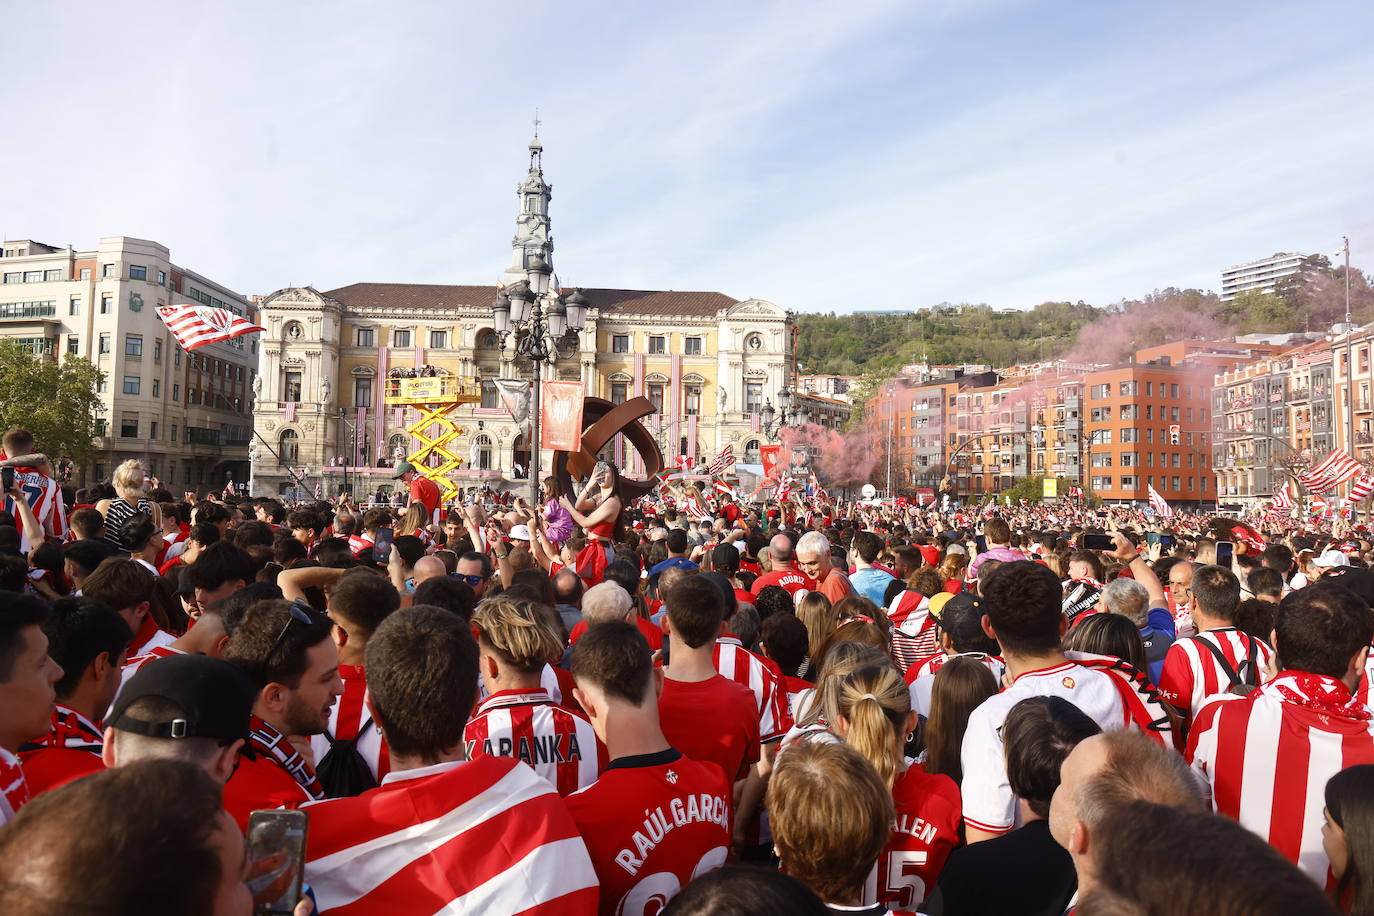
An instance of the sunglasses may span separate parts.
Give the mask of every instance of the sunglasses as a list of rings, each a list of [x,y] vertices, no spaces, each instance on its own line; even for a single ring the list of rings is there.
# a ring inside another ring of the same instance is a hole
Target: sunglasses
[[[458,579],[475,588],[489,577],[479,574],[455,574],[452,575]]]
[[[314,624],[316,620],[314,609],[303,600],[298,598],[292,602],[289,609],[290,613],[286,623],[278,634],[265,661],[265,667],[270,668],[277,654],[281,650],[288,632],[293,622],[299,622],[308,626]]]

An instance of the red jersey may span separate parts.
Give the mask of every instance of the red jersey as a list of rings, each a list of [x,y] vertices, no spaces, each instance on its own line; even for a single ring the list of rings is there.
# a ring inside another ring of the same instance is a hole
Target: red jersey
[[[348,537],[349,549],[355,558],[361,558],[364,552],[375,547],[375,540],[370,536],[364,533],[351,535]]]
[[[1243,697],[1225,694],[1201,707],[1190,733],[1185,756],[1210,786],[1214,810],[1238,820],[1321,884],[1326,878],[1329,862],[1322,845],[1324,787],[1329,778],[1342,768],[1374,762],[1374,717],[1338,679],[1305,672],[1283,671],[1267,684]]]
[[[497,756],[389,773],[381,786],[355,797],[328,800],[308,805],[309,822],[304,879],[313,887],[321,911],[336,915],[478,913],[488,916],[519,913],[528,916],[559,916],[595,913],[598,899],[597,877],[575,823],[549,784],[520,762]]]
[[[175,641],[176,637],[160,629],[151,613],[145,616],[126,653],[126,658],[133,659],[146,655],[156,648],[168,646]]]
[[[20,755],[29,792],[32,796],[56,788],[82,776],[105,769],[101,756],[103,737],[99,727],[77,711],[58,703],[54,705],[49,734],[21,748]]]
[[[720,674],[748,688],[754,696],[758,713],[760,741],[764,743],[781,738],[793,725],[785,694],[781,686],[781,671],[774,661],[745,650],[737,637],[726,635],[717,639],[713,653],[714,666]]]
[[[659,702],[661,725],[668,741],[691,759],[715,763],[732,780],[743,779],[760,756],[759,714],[753,692],[729,679],[718,675],[705,681],[697,682],[677,681],[665,676]]]
[[[896,818],[891,837],[870,874],[863,899],[865,903],[883,903],[895,909],[912,909],[923,900],[934,886],[949,854],[958,846],[962,811],[959,788],[947,775],[926,773],[920,765],[913,765],[897,776],[893,788]]]
[[[802,678],[785,675],[782,679],[782,685],[786,694],[789,714],[795,723],[798,716],[798,704],[803,694],[813,689],[814,685]]]
[[[323,798],[323,793],[310,763],[300,756],[284,735],[255,715],[251,719],[252,730],[241,754],[238,766],[224,787],[223,806],[245,832],[249,815],[254,810],[278,807],[298,807],[306,801]]]
[[[772,572],[761,575],[756,579],[751,588],[751,592],[755,597],[767,586],[776,585],[785,589],[797,600],[806,593],[816,589],[816,582],[810,577],[796,570],[790,568],[780,569],[775,568]]]
[[[1162,698],[1187,713],[1190,718],[1196,716],[1205,699],[1229,689],[1231,679],[1204,641],[1219,648],[1232,671],[1242,676],[1247,673],[1240,669],[1253,663],[1255,667],[1253,683],[1262,683],[1273,652],[1265,643],[1233,627],[1229,626],[1205,631],[1196,636],[1178,639],[1168,648],[1160,677],[1159,693]]]
[[[67,534],[66,511],[60,487],[56,481],[34,468],[18,467],[15,471],[15,478],[24,493],[27,502],[47,538],[64,539]],[[18,520],[12,497],[3,494],[3,508]]]
[[[483,756],[513,757],[527,764],[565,796],[591,785],[605,762],[605,753],[589,721],[554,704],[545,690],[502,690],[482,702],[463,732],[468,760]]]
[[[378,783],[390,770],[389,750],[382,732],[367,707],[367,689],[364,665],[339,665],[339,674],[343,682],[344,691],[330,711],[329,732],[336,740],[350,740],[357,738],[354,747],[363,758]],[[311,743],[314,759],[318,763],[330,749],[328,738],[322,734],[312,736]],[[366,732],[359,737],[364,725],[368,726]]]
[[[646,640],[652,652],[661,649],[663,634],[662,630],[651,621],[636,614],[631,619]],[[589,627],[585,620],[581,620],[574,627],[569,635],[569,645],[574,645],[586,631]]]
[[[418,475],[409,484],[410,504],[419,503],[425,506],[427,513],[427,522],[432,522],[438,510],[441,498],[438,485],[431,479]]]
[[[715,764],[690,760],[672,748],[659,753],[617,758],[594,784],[564,800],[587,846],[601,886],[600,913],[607,915],[656,913],[692,879],[724,864],[731,844],[730,817],[732,786]]]

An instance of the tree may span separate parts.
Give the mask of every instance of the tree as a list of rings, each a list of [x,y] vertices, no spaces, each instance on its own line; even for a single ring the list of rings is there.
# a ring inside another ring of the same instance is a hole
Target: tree
[[[68,355],[61,363],[35,354],[13,340],[0,340],[0,430],[18,427],[26,428],[33,436],[38,448],[55,462],[61,456],[79,463],[91,462],[96,454],[94,439],[98,434],[98,414],[104,411],[97,391],[104,374],[83,358]]]

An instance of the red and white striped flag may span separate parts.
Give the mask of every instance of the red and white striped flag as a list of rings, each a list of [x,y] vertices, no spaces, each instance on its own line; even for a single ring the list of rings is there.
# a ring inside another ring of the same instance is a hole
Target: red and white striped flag
[[[1147,487],[1149,503],[1154,509],[1158,516],[1164,518],[1169,518],[1174,516],[1174,512],[1172,508],[1164,498],[1151,485]]]
[[[1342,483],[1351,480],[1364,469],[1359,462],[1343,450],[1335,448],[1324,460],[1307,472],[1298,477],[1299,482],[1312,493],[1329,493]]]
[[[1084,492],[1082,488],[1076,485],[1070,487],[1068,494],[1070,498],[1081,498],[1084,496]]]
[[[1349,497],[1352,502],[1357,502],[1368,498],[1374,494],[1374,477],[1366,472],[1356,477],[1352,483]]]
[[[1272,507],[1276,510],[1287,510],[1292,509],[1295,505],[1295,501],[1293,497],[1291,481],[1284,483],[1275,496]],[[1374,483],[1373,479],[1370,483]]]
[[[265,329],[227,310],[197,305],[168,305],[157,308],[157,314],[184,350],[191,351],[209,344],[224,341],[254,332],[261,332]]]
[[[727,468],[735,464],[735,460],[732,444],[727,444],[711,463],[709,468],[710,474],[718,476],[724,473]]]

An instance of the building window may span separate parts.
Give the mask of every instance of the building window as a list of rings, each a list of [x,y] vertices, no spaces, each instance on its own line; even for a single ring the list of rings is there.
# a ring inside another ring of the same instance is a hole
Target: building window
[[[1139,430],[1135,428],[1129,427],[1120,430],[1121,436],[1120,441],[1124,444],[1135,443],[1139,441]]]
[[[6,284],[15,284],[23,281],[23,276],[22,272],[7,272],[3,274],[3,282]]]
[[[755,439],[751,439],[746,442],[744,448],[744,463],[749,464],[759,464],[761,460],[760,453],[761,444],[759,440]]]
[[[81,280],[90,280],[92,275],[91,268],[81,268],[79,276]]]
[[[630,350],[630,339],[629,335],[612,335],[612,352],[617,353],[628,353]]]
[[[126,357],[135,358],[142,358],[143,339],[141,335],[126,334],[125,353]]]
[[[667,353],[666,344],[666,336],[649,336],[649,354],[661,355]]]
[[[698,337],[686,337],[684,340],[684,355],[701,355],[703,351],[702,348],[702,338]]]
[[[101,275],[105,278],[111,278],[116,276],[115,270],[116,265],[107,263],[101,266]]]
[[[613,404],[623,404],[627,397],[627,383],[623,382],[612,382],[610,385],[610,399]]]
[[[97,384],[97,391],[101,394],[107,393],[108,389],[108,377],[102,375]]]
[[[69,316],[77,316],[81,314],[81,307],[82,301],[80,296],[72,296],[69,301]]]
[[[71,355],[77,355],[79,352],[79,339],[77,335],[68,335],[67,340],[67,353]]]
[[[158,285],[166,287],[167,277],[166,271],[158,270],[156,275]]]
[[[447,345],[447,332],[440,330],[431,330],[429,337],[429,347],[432,349],[444,349]]]
[[[34,270],[32,271],[25,271],[23,275],[24,282],[43,282],[43,270]]]
[[[152,382],[152,395],[155,399],[160,396],[160,379],[155,378]]]
[[[99,340],[98,353],[103,355],[110,352],[110,333],[100,333]]]
[[[289,371],[285,373],[285,387],[284,391],[285,395],[284,400],[288,402],[294,402],[298,403],[301,401],[302,387],[302,373],[297,371]],[[192,389],[192,397],[194,397],[194,389]]]
[[[1179,476],[1171,476],[1172,485],[1171,483],[1171,489],[1177,491],[1181,489],[1181,480]]]
[[[375,329],[371,328],[358,328],[356,331],[356,345],[359,347],[365,347],[370,348],[375,346]]]
[[[178,436],[179,428],[176,424],[172,424],[170,430],[170,441],[175,444],[178,440]]]
[[[660,383],[657,383],[648,385],[648,397],[651,402],[657,411],[662,412],[664,407],[664,385]]]
[[[411,330],[397,330],[393,332],[393,346],[399,348],[411,348]]]
[[[499,393],[494,381],[485,378],[481,383],[481,399],[480,406],[485,409],[494,409],[500,407]]]
[[[1128,475],[1121,478],[1121,488],[1131,490],[1138,488],[1138,477]]]
[[[745,382],[745,413],[759,413],[762,409],[764,405],[763,388],[763,383],[759,382]]]
[[[686,416],[700,415],[702,388],[700,385],[688,385],[685,389],[685,396]]]
[[[473,440],[476,446],[477,468],[481,470],[490,470],[492,466],[492,444],[490,438],[484,434],[478,436]]]
[[[1133,404],[1121,405],[1119,413],[1120,420],[1134,420],[1138,418],[1138,406]]]
[[[174,366],[179,368],[182,364],[182,351],[178,349],[174,351]]]
[[[1112,478],[1109,476],[1093,476],[1091,485],[1094,490],[1108,490],[1113,489]]]
[[[178,383],[174,383],[172,387],[172,399],[175,403],[180,401],[180,387]]]
[[[1119,385],[1119,394],[1122,396],[1134,396],[1138,394],[1138,381],[1122,381]]]
[[[100,305],[100,314],[109,314],[112,308],[113,294],[109,293],[102,293]]]
[[[149,440],[158,440],[159,425],[158,421],[151,421],[149,431]]]
[[[372,407],[372,394],[373,390],[372,379],[364,377],[354,379],[354,406],[368,408]]]
[[[1153,405],[1147,404],[1145,406],[1145,420],[1153,419]]]
[[[282,432],[279,441],[278,453],[285,464],[293,464],[299,461],[299,439],[297,433],[290,428]]]
[[[146,280],[148,271],[146,266],[138,265],[129,265],[129,278],[132,280]]]
[[[124,438],[138,438],[138,420],[137,415],[124,414],[121,419],[120,436]]]

